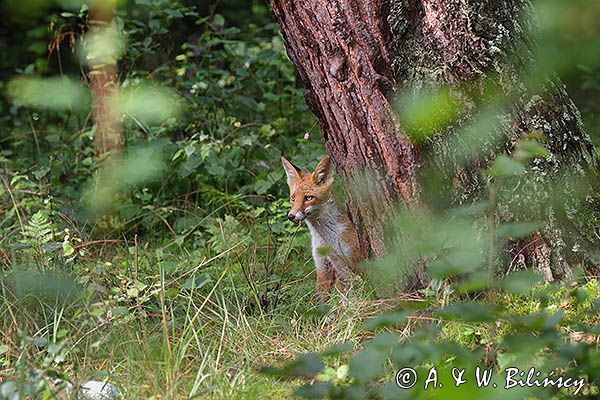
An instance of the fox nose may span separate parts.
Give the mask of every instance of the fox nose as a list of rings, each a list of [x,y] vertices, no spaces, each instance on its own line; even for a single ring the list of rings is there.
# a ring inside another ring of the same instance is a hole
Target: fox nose
[[[295,214],[291,213],[289,213],[287,217],[289,221],[296,222],[296,218]]]

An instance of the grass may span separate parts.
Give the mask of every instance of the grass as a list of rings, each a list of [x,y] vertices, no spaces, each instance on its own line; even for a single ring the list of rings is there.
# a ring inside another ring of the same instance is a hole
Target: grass
[[[158,256],[155,248],[148,246],[134,251],[135,259],[128,248],[113,247],[113,256],[89,254],[77,261],[68,275],[60,268],[13,268],[3,281],[0,297],[0,375],[27,387],[31,371],[36,371],[49,386],[53,398],[68,398],[55,384],[55,378],[66,379],[76,384],[89,380],[106,380],[116,385],[126,399],[176,399],[180,398],[221,399],[290,399],[301,380],[278,379],[258,372],[262,367],[290,362],[300,353],[322,351],[342,342],[361,343],[373,335],[362,328],[364,321],[398,305],[401,298],[378,300],[366,281],[356,281],[348,299],[333,298],[328,311],[318,305],[314,291],[314,274],[307,248],[293,253],[278,267],[274,261],[268,274],[265,269],[265,255],[251,245],[235,252],[228,250],[209,257],[193,254],[178,257],[171,254]],[[585,318],[585,323],[596,324],[600,318],[589,313],[592,301],[600,297],[600,286],[593,280],[575,289],[541,286],[525,296],[496,296],[488,299],[517,314],[525,314],[553,306],[565,310],[567,319]],[[443,322],[440,339],[451,339],[470,347],[498,343],[502,327],[492,330],[488,323]],[[426,312],[414,315],[400,330],[401,337],[410,340],[411,331],[424,321],[442,324],[436,317]],[[327,358],[326,366],[336,370],[348,361],[348,354]],[[432,293],[430,303],[440,306],[440,297]],[[539,302],[540,292],[546,292],[547,306]],[[582,301],[574,301],[578,292]]]
[[[138,253],[138,279],[131,276],[132,259],[125,248],[114,253],[111,262],[96,260],[78,262],[73,275],[64,275],[58,271],[44,272],[36,268],[13,270],[3,282],[0,298],[0,316],[2,352],[0,356],[0,376],[21,378],[31,370],[38,371],[49,383],[55,375],[76,383],[92,379],[106,379],[120,388],[124,398],[262,398],[267,390],[270,398],[290,398],[295,385],[257,373],[260,368],[292,360],[298,353],[322,350],[339,342],[358,342],[364,333],[359,329],[362,319],[378,311],[377,303],[359,283],[355,286],[353,300],[333,306],[331,312],[336,315],[329,323],[314,294],[312,263],[307,252],[283,267],[284,283],[279,289],[277,274],[268,282],[264,271],[250,270],[252,285],[247,281],[248,267],[256,260],[255,248],[230,257],[227,252],[219,253],[210,261],[194,259],[172,259],[168,262],[157,260],[154,249]],[[201,286],[181,289],[190,279]],[[67,291],[77,287],[77,295],[65,298]],[[266,292],[256,289],[268,287]]]

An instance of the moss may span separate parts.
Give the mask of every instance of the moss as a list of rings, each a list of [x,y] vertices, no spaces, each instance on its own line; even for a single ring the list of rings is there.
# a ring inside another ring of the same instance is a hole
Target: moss
[[[530,295],[513,295],[496,292],[491,292],[486,302],[503,307],[506,315],[525,316],[543,312],[552,315],[558,312],[564,313],[560,326],[563,333],[569,334],[572,340],[580,340],[578,333],[583,326],[592,327],[600,322],[600,314],[594,302],[600,297],[600,285],[595,279],[573,289],[549,284],[532,288]],[[468,323],[457,321],[444,321],[442,329],[440,339],[455,341],[468,347],[483,346],[501,342],[506,335],[518,333],[510,323],[499,319],[493,328],[489,323]]]
[[[515,143],[534,132],[551,152],[550,157],[537,159],[530,163],[524,176],[515,179],[491,183],[498,188],[498,223],[515,220],[534,220],[547,221],[542,235],[552,250],[552,263],[557,277],[571,275],[569,263],[584,262],[577,249],[596,246],[595,228],[599,226],[600,204],[596,191],[598,176],[598,163],[589,137],[583,129],[580,115],[561,82],[555,77],[538,77],[532,82],[524,72],[535,70],[534,59],[536,21],[530,1],[476,1],[452,0],[444,2],[444,9],[436,9],[435,2],[416,3],[405,0],[389,0],[386,6],[389,10],[388,23],[391,30],[394,74],[403,95],[415,94],[434,87],[451,84],[455,99],[463,102],[463,114],[450,125],[436,133],[422,149],[424,164],[423,177],[437,176],[436,181],[444,183],[433,193],[423,193],[438,202],[451,194],[449,206],[479,201],[485,194],[491,178],[481,173],[501,152],[512,153]],[[466,161],[464,154],[472,155]]]

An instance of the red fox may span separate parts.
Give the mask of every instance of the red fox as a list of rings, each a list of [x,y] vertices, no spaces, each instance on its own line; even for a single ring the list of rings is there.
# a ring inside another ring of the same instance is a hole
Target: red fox
[[[357,234],[348,217],[344,212],[340,211],[334,201],[331,189],[333,181],[333,165],[329,156],[324,156],[312,173],[303,172],[283,157],[281,158],[287,177],[287,181],[290,191],[291,210],[288,215],[288,220],[298,224],[305,220],[312,237],[312,254],[317,272],[316,287],[322,303],[327,302],[333,284],[341,292],[345,292],[349,277],[349,271],[357,272],[357,265],[361,258]]]

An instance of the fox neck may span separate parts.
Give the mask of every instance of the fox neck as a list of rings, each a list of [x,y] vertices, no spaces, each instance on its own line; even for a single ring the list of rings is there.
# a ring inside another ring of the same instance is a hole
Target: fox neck
[[[333,199],[330,199],[320,207],[319,212],[312,214],[306,218],[306,223],[313,237],[313,248],[315,244],[319,247],[325,244],[330,245],[333,251],[339,255],[345,257],[350,257],[350,249],[347,243],[343,242],[343,232],[347,229],[348,223],[347,215],[339,211]],[[320,243],[320,237],[326,243]]]
[[[320,205],[317,211],[310,214],[306,217],[306,222],[314,227],[317,227],[323,225],[330,225],[338,221],[340,213],[339,212],[337,206],[332,198],[330,198]]]

